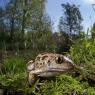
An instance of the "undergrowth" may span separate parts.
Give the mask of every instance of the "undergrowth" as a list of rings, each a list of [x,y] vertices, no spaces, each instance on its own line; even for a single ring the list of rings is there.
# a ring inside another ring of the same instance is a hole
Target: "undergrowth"
[[[84,78],[82,79],[87,79],[85,81],[79,78],[79,75],[78,77],[74,77],[71,75],[64,74],[60,76],[56,76],[56,77],[50,80],[44,80],[43,84],[39,87],[38,86],[38,90],[36,89],[38,84],[41,82],[39,81],[37,81],[35,85],[33,87],[29,87],[27,79],[26,62],[24,58],[17,57],[13,57],[7,58],[4,62],[3,67],[2,65],[2,70],[0,72],[0,88],[7,89],[7,91],[12,90],[14,90],[18,92],[22,92],[23,94],[24,95],[31,95],[31,93],[35,95],[95,95],[95,84],[92,82],[93,81],[95,81],[94,78],[95,80],[95,50],[94,45],[95,47],[95,41],[85,40],[81,40],[76,43],[76,44],[71,47],[70,52],[71,57],[75,64],[83,68],[83,72],[85,76],[81,76]],[[90,80],[87,80],[90,78],[92,85],[88,82]]]

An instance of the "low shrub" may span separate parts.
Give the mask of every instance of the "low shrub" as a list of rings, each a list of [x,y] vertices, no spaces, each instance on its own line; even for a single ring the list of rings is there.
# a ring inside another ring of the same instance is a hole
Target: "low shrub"
[[[25,88],[27,84],[27,75],[26,68],[26,64],[24,60],[25,59],[20,58],[16,58],[12,57],[11,58],[5,59],[2,70],[0,73],[0,84],[1,88],[9,90],[11,89],[17,91],[25,89]]]
[[[88,39],[84,39],[77,41],[76,44],[73,45],[70,50],[70,54],[74,62],[79,65],[80,64],[89,64],[87,63],[91,64],[89,63],[94,64],[95,64],[95,41],[87,40]]]
[[[55,81],[50,80],[52,81],[46,81],[44,85],[42,86],[41,87],[40,93],[42,93],[42,95],[85,95],[87,92],[87,95],[95,95],[90,93],[95,93],[95,89],[90,87],[88,83],[86,82],[82,83],[77,80],[74,78],[70,76],[66,75],[60,75],[62,76],[56,77]],[[90,92],[91,91],[93,92]]]

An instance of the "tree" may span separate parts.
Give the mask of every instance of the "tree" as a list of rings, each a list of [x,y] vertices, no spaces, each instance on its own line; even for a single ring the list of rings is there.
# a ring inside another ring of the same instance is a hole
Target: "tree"
[[[92,39],[95,39],[95,24],[94,22],[92,29],[91,28],[91,33]]]
[[[25,49],[30,49],[36,52],[37,51],[53,51],[55,47],[54,41],[52,35],[52,23],[50,18],[45,12],[45,4],[46,0],[9,0],[9,1],[6,5],[4,12],[5,13],[3,22],[4,22],[5,25],[8,32],[7,32],[9,37],[7,41],[8,47],[9,50],[13,50],[14,52],[18,50],[18,51],[21,50]]]
[[[52,35],[53,35],[52,32],[52,25],[50,17],[48,15],[44,15],[41,21],[42,21],[42,25],[40,25],[39,21],[35,21],[34,25],[33,23],[32,25],[32,29],[34,29],[27,33],[28,37],[27,35],[28,42],[27,40],[28,45],[27,43],[28,49],[30,47],[32,50],[38,52],[36,51],[40,52],[47,51],[48,52],[49,51],[53,51],[55,47],[54,41]]]
[[[32,32],[36,30],[40,32],[42,28],[43,22],[42,21],[44,14],[45,0],[15,0],[18,2],[17,11],[18,9],[18,14],[20,14],[19,18],[18,18],[20,25],[20,33],[21,31],[20,36],[20,44],[21,42],[20,47],[22,48],[26,48],[25,30],[31,30]]]
[[[15,37],[16,31],[15,31],[17,27],[17,18],[18,14],[17,7],[17,0],[10,0],[6,5],[4,13],[5,13],[4,20],[5,22],[6,20],[5,24],[7,28],[7,29],[9,32],[9,42],[7,43],[10,43],[9,48],[12,50],[14,50],[15,46],[15,39],[16,41]]]
[[[69,38],[68,34],[67,34],[64,32],[56,32],[53,34],[53,38],[55,42],[56,46],[56,52],[61,54],[65,54],[64,53],[69,51],[71,43],[70,39]]]
[[[73,4],[65,3],[67,4],[62,4],[63,11],[64,13],[62,17],[60,18],[59,27],[59,31],[61,32],[65,32],[70,36],[72,36],[74,34],[79,34],[82,28],[81,24],[82,20],[83,20],[80,12],[79,7],[74,4]]]
[[[32,23],[32,30],[38,31],[41,32],[43,31],[43,19],[44,19],[46,15],[45,10],[45,4],[46,0],[34,0],[34,2],[32,4],[33,8],[32,13],[32,21],[31,19]],[[34,24],[34,22],[35,22],[35,23]]]
[[[8,38],[8,33],[6,32],[6,28],[4,23],[4,9],[2,7],[0,7],[0,66],[1,66],[1,63],[3,63],[4,62],[4,57],[6,53],[6,42],[7,42],[7,38]],[[0,67],[1,68],[1,67]]]

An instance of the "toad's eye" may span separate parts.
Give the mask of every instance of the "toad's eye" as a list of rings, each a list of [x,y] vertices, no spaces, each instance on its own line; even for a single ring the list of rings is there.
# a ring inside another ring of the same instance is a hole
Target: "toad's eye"
[[[63,58],[61,57],[57,57],[56,60],[57,64],[59,64],[63,63]]]

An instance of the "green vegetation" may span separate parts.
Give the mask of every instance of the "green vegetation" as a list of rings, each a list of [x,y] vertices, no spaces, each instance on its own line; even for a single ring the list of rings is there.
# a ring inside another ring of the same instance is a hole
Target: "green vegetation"
[[[91,64],[95,64],[95,46],[94,48],[95,44],[95,41],[91,40],[83,39],[79,40],[78,40],[75,45],[72,46],[70,50],[70,54],[72,57],[72,58],[76,64],[82,64],[80,63],[84,64],[88,63]]]
[[[58,28],[60,29],[56,32],[53,32],[53,30],[52,21],[48,15],[47,13],[46,15],[45,8],[46,0],[7,0],[10,2],[6,2],[5,6],[1,7],[0,8],[0,89],[4,89],[5,95],[10,95],[10,93],[14,95],[16,95],[20,93],[24,95],[33,95],[31,94],[38,95],[95,95],[95,22],[89,31],[89,28],[87,32],[88,33],[82,31],[83,27],[80,23],[84,20],[83,19],[78,5],[68,3],[62,4],[63,14],[60,18]],[[74,62],[81,70],[76,70],[70,74],[66,74],[49,79],[44,80],[42,85],[41,86],[37,86],[40,82],[40,80],[37,81],[33,87],[29,87],[27,79],[27,75],[26,66],[28,61],[35,58],[38,54],[44,52],[51,52],[55,53],[68,54]]]
[[[66,75],[63,75],[58,77],[54,80],[56,81],[50,81],[46,82],[46,84],[42,86],[41,90],[43,94],[48,95],[69,95],[74,94],[74,93],[78,95],[83,95],[81,94],[85,93],[83,94],[88,93],[88,95],[94,95],[95,92],[94,89],[95,88],[89,87],[88,83],[85,82],[81,84],[78,80],[75,79],[70,76]],[[91,91],[93,92],[90,92]]]
[[[1,86],[0,87],[8,90],[12,89],[13,90],[20,90],[22,87],[22,90],[24,86],[25,87],[27,79],[26,66],[25,62],[22,58],[18,58],[12,57],[14,58],[10,58],[6,59],[3,65],[2,70],[0,73],[0,82]]]
[[[70,51],[69,55],[70,54],[73,60],[77,66],[83,67],[83,73],[85,74],[80,74],[85,76],[83,76],[73,77],[73,75],[67,74],[59,76],[56,76],[55,78],[47,80],[44,80],[43,84],[40,86],[38,92],[36,88],[36,85],[40,83],[39,79],[34,86],[35,87],[29,88],[27,79],[26,64],[26,60],[24,58],[18,57],[10,57],[5,60],[3,66],[2,71],[0,77],[0,83],[2,88],[9,90],[15,90],[15,91],[24,93],[28,94],[28,95],[32,93],[32,94],[39,95],[70,95],[75,93],[77,95],[82,95],[87,93],[89,95],[93,95],[95,94],[95,90],[94,86],[95,86],[92,82],[92,84],[90,83],[89,85],[89,79],[94,81],[95,72],[94,74],[95,67],[93,67],[95,64],[95,57],[94,59],[95,52],[94,54],[95,50],[93,46],[92,45],[92,44],[94,45],[95,43],[95,41],[83,39],[82,40],[78,40],[78,42],[76,42],[76,44],[71,47]],[[78,47],[77,44],[77,43],[80,43]],[[88,51],[89,49],[89,53]],[[84,79],[86,80],[83,80]]]
[[[22,58],[16,58],[12,57],[7,59],[6,59],[3,66],[4,66],[1,73],[0,78],[0,87],[7,90],[8,91],[12,91],[10,90],[14,91],[21,92],[27,95],[31,95],[29,94],[34,93],[36,95],[70,95],[76,93],[77,95],[81,95],[87,93],[89,94],[87,95],[93,95],[95,94],[95,90],[93,86],[92,88],[87,81],[79,81],[81,80],[76,77],[77,78],[75,78],[70,75],[66,74],[67,75],[56,76],[55,78],[48,80],[44,80],[43,84],[40,86],[38,91],[37,92],[36,87],[39,82],[38,80],[35,85],[33,86],[35,87],[29,88],[27,79],[26,64],[24,59]]]

